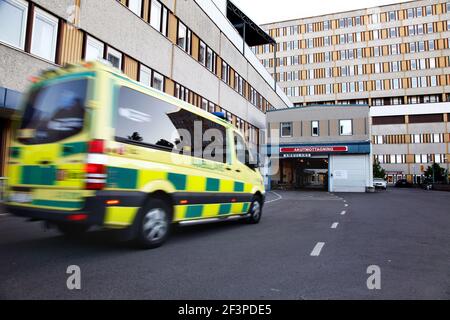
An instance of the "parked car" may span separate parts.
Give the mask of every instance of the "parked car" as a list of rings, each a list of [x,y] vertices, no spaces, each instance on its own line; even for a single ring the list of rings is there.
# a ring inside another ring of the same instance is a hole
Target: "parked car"
[[[408,188],[412,187],[412,184],[405,179],[401,179],[399,180],[395,183],[395,187],[402,188]]]
[[[378,178],[374,178],[373,185],[376,189],[381,189],[386,190],[387,188],[387,183],[384,179]]]

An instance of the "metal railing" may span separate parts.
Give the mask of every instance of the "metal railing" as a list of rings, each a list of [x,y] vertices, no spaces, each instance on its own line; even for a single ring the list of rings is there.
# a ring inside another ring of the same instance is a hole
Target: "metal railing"
[[[0,177],[0,203],[3,203],[5,201],[6,195],[6,186],[7,178],[5,177]]]

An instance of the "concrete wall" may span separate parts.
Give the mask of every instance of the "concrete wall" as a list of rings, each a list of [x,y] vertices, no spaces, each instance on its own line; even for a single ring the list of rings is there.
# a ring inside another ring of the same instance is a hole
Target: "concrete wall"
[[[270,129],[279,129],[280,122],[293,122],[294,131],[292,137],[288,137],[280,138],[280,143],[317,143],[338,142],[365,141],[370,139],[369,116],[369,108],[365,106],[319,106],[313,107],[297,108],[267,112],[267,120],[270,125]],[[348,119],[353,120],[353,135],[349,136],[339,136],[339,120],[346,120]],[[319,120],[320,134],[318,137],[313,137],[311,133],[311,121]]]

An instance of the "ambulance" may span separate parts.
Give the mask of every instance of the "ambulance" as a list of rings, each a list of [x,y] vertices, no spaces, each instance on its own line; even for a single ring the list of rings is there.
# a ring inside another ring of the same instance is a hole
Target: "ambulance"
[[[238,218],[252,224],[258,223],[261,218],[265,195],[263,179],[241,132],[223,118],[130,79],[118,70],[99,62],[87,62],[46,71],[34,78],[24,101],[22,111],[16,117],[7,169],[8,179],[6,208],[9,213],[35,221],[41,220],[55,226],[67,236],[80,236],[93,226],[127,230],[136,244],[144,248],[156,248],[166,241],[174,224],[216,221]]]

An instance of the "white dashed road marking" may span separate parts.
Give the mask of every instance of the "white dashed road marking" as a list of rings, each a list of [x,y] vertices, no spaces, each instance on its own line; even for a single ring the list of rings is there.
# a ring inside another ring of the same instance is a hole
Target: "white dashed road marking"
[[[331,227],[332,229],[336,229],[339,223],[338,222],[334,222],[336,223],[333,223]]]
[[[345,209],[344,211],[341,212],[340,215],[345,215],[346,213]]]
[[[345,203],[345,207],[348,207],[350,205],[346,204]]]
[[[312,251],[310,255],[313,256],[319,256],[321,251],[325,244],[324,242],[318,242]]]

